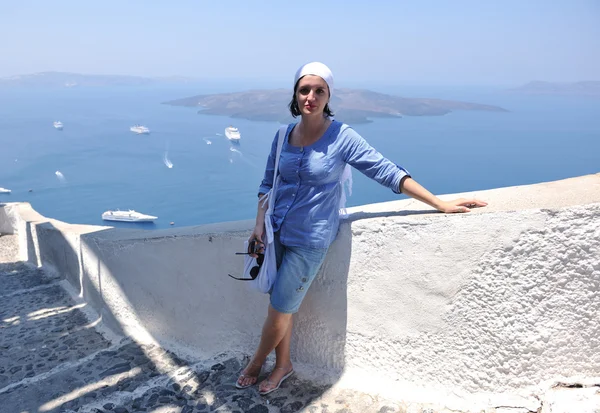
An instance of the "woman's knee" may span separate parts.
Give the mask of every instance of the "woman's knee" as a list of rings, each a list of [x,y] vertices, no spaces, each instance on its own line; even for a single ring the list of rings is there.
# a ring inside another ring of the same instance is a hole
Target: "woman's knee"
[[[279,311],[274,308],[270,305],[269,306],[268,315],[268,319],[273,327],[277,329],[287,329],[291,321],[293,314],[285,313]]]

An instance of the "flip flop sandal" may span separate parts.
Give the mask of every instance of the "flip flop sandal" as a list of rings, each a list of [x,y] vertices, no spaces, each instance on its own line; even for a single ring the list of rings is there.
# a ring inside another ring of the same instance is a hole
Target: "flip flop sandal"
[[[250,387],[254,385],[258,380],[259,374],[260,376],[260,370],[258,374],[258,375],[255,376],[241,373],[240,375],[236,381],[235,386],[238,389],[245,389]],[[241,385],[239,381],[247,378],[252,379],[256,379],[256,380],[247,385]],[[261,367],[261,371],[262,369],[262,365],[258,365],[257,363],[252,362],[248,365],[252,365],[256,367]]]
[[[292,368],[286,375],[282,377],[277,386],[271,389],[264,391],[259,391],[260,396],[261,395],[266,395],[280,388],[281,384],[295,372]],[[265,380],[268,385],[270,386],[274,384],[274,383],[270,381],[270,375],[269,378]],[[277,369],[284,369],[286,368],[279,367],[274,368]]]

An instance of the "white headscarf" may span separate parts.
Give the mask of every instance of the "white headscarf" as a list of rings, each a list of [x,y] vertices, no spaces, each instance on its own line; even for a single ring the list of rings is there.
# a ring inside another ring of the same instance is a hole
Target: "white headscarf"
[[[294,82],[294,88],[300,78],[306,75],[315,75],[321,77],[327,83],[329,90],[330,95],[332,95],[334,83],[333,79],[333,75],[331,71],[325,64],[318,62],[311,62],[300,67],[297,71],[295,75]]]

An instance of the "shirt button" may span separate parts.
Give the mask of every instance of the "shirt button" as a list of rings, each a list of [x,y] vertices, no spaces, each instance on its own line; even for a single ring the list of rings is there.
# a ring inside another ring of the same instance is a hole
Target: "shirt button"
[[[294,198],[296,194],[292,194],[292,195]]]

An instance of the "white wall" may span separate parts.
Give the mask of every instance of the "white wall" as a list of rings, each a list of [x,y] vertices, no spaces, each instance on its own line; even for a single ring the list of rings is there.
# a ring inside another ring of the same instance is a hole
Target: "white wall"
[[[353,208],[331,248],[321,272],[309,291],[295,322],[293,349],[296,362],[325,368],[339,377],[378,377],[404,388],[411,386],[452,393],[526,393],[555,380],[600,378],[600,173],[562,181],[478,192],[477,196],[491,203],[489,207],[458,215],[439,214],[414,199]],[[35,215],[27,204],[11,205],[0,212],[0,226],[19,221],[20,238],[35,240],[21,244],[25,258],[56,268],[101,315],[108,326],[121,333],[136,334],[140,331],[167,346],[177,345],[205,357],[224,351],[252,351],[258,340],[269,297],[248,290],[247,286],[226,276],[239,271],[243,258],[235,256],[254,223],[245,221],[149,232],[64,224]]]

